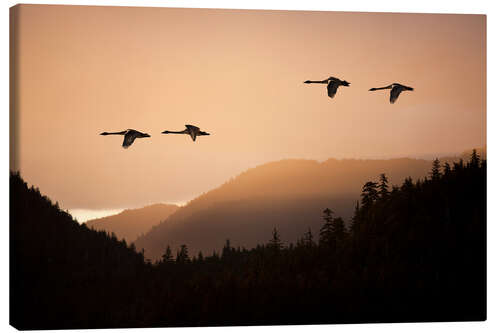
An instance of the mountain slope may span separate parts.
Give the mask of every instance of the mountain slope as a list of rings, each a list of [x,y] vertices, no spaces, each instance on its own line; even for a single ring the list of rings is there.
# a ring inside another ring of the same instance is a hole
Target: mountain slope
[[[326,207],[335,207],[335,212],[347,219],[351,215],[363,184],[368,180],[377,181],[380,173],[386,173],[392,183],[401,183],[405,177],[421,178],[426,176],[431,167],[431,161],[403,158],[388,160],[339,160],[331,159],[322,163],[308,160],[284,160],[270,163],[248,170],[220,187],[200,196],[175,212],[167,220],[136,240],[136,245],[139,249],[144,248],[146,257],[156,259],[163,253],[167,244],[175,248],[183,244],[189,244],[191,253],[195,254],[201,250],[206,254],[220,248],[228,237],[236,246],[253,247],[258,243],[270,238],[272,229],[276,226],[285,241],[294,243],[309,227],[316,233],[321,225],[321,212]]]
[[[61,329],[123,327],[132,327],[142,325],[134,314],[143,311],[143,305],[135,300],[148,296],[147,285],[143,283],[147,269],[142,254],[136,252],[133,247],[128,247],[126,243],[108,235],[104,231],[99,232],[88,229],[86,225],[81,225],[67,213],[62,211],[36,188],[29,188],[19,175],[10,173],[10,324],[20,330],[33,329]]]
[[[227,238],[235,245],[249,248],[271,237],[271,231],[275,226],[285,242],[295,242],[309,227],[314,233],[320,229],[322,210],[327,207],[333,208],[336,214],[348,221],[352,213],[362,187],[368,180],[377,181],[381,173],[385,173],[391,184],[400,184],[408,175],[415,179],[427,177],[433,162],[429,160],[405,158],[383,160],[331,159],[321,163],[311,160],[284,160],[265,164],[249,170],[230,180],[221,186],[200,196],[179,209],[163,222],[135,241],[137,248],[145,250],[145,257],[152,259],[159,259],[169,244],[174,250],[182,244],[188,244],[190,253],[194,255],[201,251],[205,254],[209,254],[221,247]],[[442,158],[443,163],[469,157],[471,152],[465,152],[459,156]],[[485,149],[480,149],[481,156],[485,156]]]
[[[97,230],[104,230],[110,233],[113,232],[118,239],[125,239],[127,243],[131,243],[142,234],[148,232],[151,228],[153,226],[158,224],[176,211],[179,207],[175,205],[167,204],[156,204],[137,209],[128,209],[118,214],[97,219],[87,221],[86,224],[89,228]]]

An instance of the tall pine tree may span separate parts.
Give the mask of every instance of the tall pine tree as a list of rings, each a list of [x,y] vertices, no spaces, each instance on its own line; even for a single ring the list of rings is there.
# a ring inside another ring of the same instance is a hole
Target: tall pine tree
[[[363,209],[371,207],[374,202],[378,199],[378,192],[377,188],[378,184],[375,182],[368,181],[363,187],[361,197],[362,197],[361,204],[362,202],[362,207]]]
[[[189,258],[188,249],[186,245],[182,244],[180,247],[180,249],[177,253],[176,262],[179,263],[185,263],[189,262],[190,259]]]
[[[166,249],[164,254],[162,256],[162,262],[165,263],[169,263],[173,262],[173,257],[171,249],[169,245],[168,245]]]
[[[389,193],[388,188],[388,180],[384,172],[380,176],[380,181],[378,185],[379,192],[378,193],[381,199],[386,199]]]
[[[436,180],[440,178],[441,177],[440,168],[440,162],[438,158],[437,158],[433,161],[432,166],[432,168],[430,174],[432,180]]]

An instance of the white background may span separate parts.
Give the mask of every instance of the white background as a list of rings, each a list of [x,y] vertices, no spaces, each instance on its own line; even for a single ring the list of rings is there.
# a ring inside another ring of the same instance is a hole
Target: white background
[[[499,196],[496,192],[500,186],[498,172],[499,112],[498,86],[500,54],[499,53],[499,38],[500,12],[495,1],[480,0],[472,1],[447,1],[429,0],[407,1],[383,0],[374,1],[364,0],[334,1],[304,0],[300,1],[292,0],[279,2],[274,0],[234,1],[148,1],[132,0],[77,1],[73,0],[63,1],[43,1],[29,0],[33,4],[60,4],[95,5],[209,8],[272,9],[391,12],[487,14],[487,71],[488,103],[487,107],[488,137],[488,294],[488,320],[484,322],[462,323],[429,323],[407,324],[292,326],[256,327],[196,328],[178,329],[147,329],[147,331],[192,332],[252,332],[256,331],[291,332],[300,332],[311,329],[315,332],[353,332],[368,330],[375,333],[406,332],[444,332],[498,331],[500,326],[499,309],[499,267],[498,263],[499,239],[499,214],[496,208]],[[9,165],[8,149],[9,135],[9,8],[18,2],[8,1],[3,4],[1,26],[1,93],[3,110],[0,114],[1,137],[0,142],[2,152],[1,159],[5,174],[0,178],[1,200],[1,233],[0,244],[1,248],[0,323],[2,330],[15,331],[9,324],[9,305],[8,244],[9,240],[8,223],[9,205],[7,169]],[[146,329],[112,330],[116,332],[140,332]]]

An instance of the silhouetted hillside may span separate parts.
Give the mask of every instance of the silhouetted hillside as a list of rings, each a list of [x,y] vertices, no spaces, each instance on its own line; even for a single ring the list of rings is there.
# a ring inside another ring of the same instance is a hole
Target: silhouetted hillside
[[[39,329],[185,326],[363,323],[370,322],[468,321],[486,320],[486,163],[473,154],[467,163],[440,164],[438,160],[433,162],[426,180],[416,182],[409,178],[389,189],[385,176],[375,177],[362,185],[360,200],[354,211],[351,227],[346,229],[346,221],[337,215],[335,206],[320,210],[320,233],[313,233],[305,229],[296,243],[284,244],[279,229],[274,229],[251,250],[235,247],[228,239],[220,252],[207,256],[194,253],[189,244],[164,250],[161,260],[153,264],[145,263],[142,254],[103,232],[93,231],[75,221],[34,188],[29,188],[18,175],[10,174],[10,323],[18,329]]]
[[[118,214],[101,218],[90,220],[85,223],[89,228],[97,230],[103,230],[110,233],[113,232],[118,239],[125,239],[127,243],[131,243],[142,234],[148,232],[152,226],[159,224],[179,208],[178,206],[169,204],[156,204],[136,209],[128,209],[123,211]]]
[[[278,227],[284,242],[295,242],[309,226],[313,232],[318,232],[321,221],[317,213],[328,206],[335,207],[335,213],[348,220],[352,213],[361,188],[367,179],[377,179],[380,173],[385,173],[391,183],[399,184],[408,176],[417,179],[427,176],[432,162],[428,160],[401,158],[397,159],[380,160],[330,159],[322,163],[310,160],[284,160],[265,164],[249,170],[232,179],[218,188],[200,196],[179,209],[163,222],[135,241],[138,250],[144,248],[146,258],[158,259],[165,249],[166,244],[177,247],[181,244],[189,244],[195,253],[201,250],[205,254],[211,254],[229,237],[234,244],[248,248],[256,246],[261,240],[268,236],[273,227]],[[449,157],[442,160],[458,160],[459,157]]]
[[[49,198],[42,196],[38,189],[28,186],[18,174],[11,174],[10,181],[10,323],[18,329],[34,329],[118,327],[138,326],[142,324],[137,319],[137,314],[143,307],[140,300],[145,300],[147,285],[137,283],[137,279],[142,280],[147,268],[144,262],[143,255],[128,247],[124,241],[120,241],[103,231],[99,232],[88,229],[85,225],[81,225],[67,213],[60,210],[57,204],[53,204]]]

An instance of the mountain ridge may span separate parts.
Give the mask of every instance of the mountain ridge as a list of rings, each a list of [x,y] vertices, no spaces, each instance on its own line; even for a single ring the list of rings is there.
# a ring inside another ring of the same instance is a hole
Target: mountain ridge
[[[389,179],[389,184],[401,184],[408,175],[415,180],[427,177],[431,169],[432,160],[401,157],[390,159],[339,159],[331,158],[321,162],[316,160],[302,159],[285,159],[266,163],[249,169],[230,179],[218,187],[200,195],[151,228],[149,232],[135,239],[136,247],[145,249],[145,256],[151,259],[158,259],[168,244],[175,249],[182,244],[189,244],[194,255],[201,251],[205,254],[218,250],[228,238],[237,246],[252,247],[266,237],[270,237],[273,227],[277,227],[286,242],[294,242],[310,227],[314,232],[319,230],[321,211],[328,206],[348,223],[362,187],[368,181],[378,181],[380,173],[385,173]],[[467,160],[470,155],[470,150],[454,156],[440,157],[441,163],[457,161],[461,158]],[[481,156],[486,156],[486,149],[482,148],[477,150]]]
[[[431,161],[404,158],[394,160],[329,160],[322,162],[307,160],[285,160],[269,163],[250,169],[231,179],[217,188],[194,199],[135,241],[136,247],[145,249],[145,256],[151,259],[158,259],[168,244],[175,249],[182,244],[189,244],[193,255],[201,251],[206,255],[217,249],[228,239],[237,246],[252,247],[259,241],[270,237],[274,226],[281,232],[283,241],[294,242],[309,228],[316,232],[319,228],[321,211],[329,206],[339,215],[348,221],[363,184],[369,180],[377,181],[380,173],[386,173],[391,183],[401,183],[405,177],[424,178],[431,168]]]

